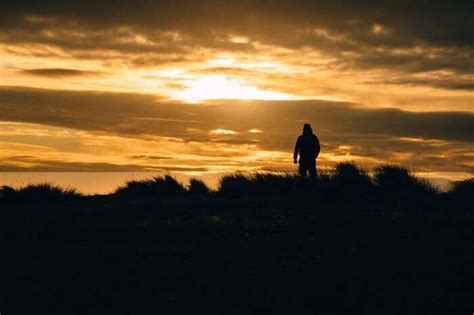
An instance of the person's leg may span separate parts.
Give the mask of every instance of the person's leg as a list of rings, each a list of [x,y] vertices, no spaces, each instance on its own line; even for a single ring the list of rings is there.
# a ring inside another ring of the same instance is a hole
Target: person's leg
[[[313,180],[317,178],[317,174],[316,163],[315,160],[313,164],[312,162],[308,169],[310,176],[311,180],[312,178]]]
[[[300,161],[299,168],[299,174],[301,179],[305,179],[306,178],[307,168],[305,164]]]

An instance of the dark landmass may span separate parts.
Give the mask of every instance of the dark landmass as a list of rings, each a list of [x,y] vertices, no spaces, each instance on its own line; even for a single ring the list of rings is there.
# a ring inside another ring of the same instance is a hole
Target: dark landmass
[[[83,196],[73,191],[45,184],[15,189],[3,187],[0,192],[1,249],[0,314],[339,314],[471,314],[474,310],[474,211],[471,201],[474,190],[474,179],[457,182],[449,192],[441,193],[424,180],[397,166],[381,166],[372,177],[353,163],[338,164],[333,173],[321,173],[317,180],[298,180],[294,175],[282,174],[230,175],[223,178],[218,191],[210,191],[201,181],[193,180],[187,188],[168,176],[147,181],[129,182],[113,194],[105,196]]]

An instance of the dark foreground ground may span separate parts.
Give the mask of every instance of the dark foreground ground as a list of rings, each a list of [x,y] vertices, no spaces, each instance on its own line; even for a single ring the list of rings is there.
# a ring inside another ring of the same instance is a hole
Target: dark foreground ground
[[[275,193],[263,196],[214,194],[194,195],[179,193],[167,198],[157,197],[140,198],[133,194],[40,200],[0,200],[1,248],[0,311],[2,315],[23,314],[473,314],[474,307],[474,218],[469,194],[464,193],[462,201],[457,196],[430,192],[408,201],[397,192],[377,199],[377,193],[369,192],[361,196],[344,196],[333,190],[330,199],[323,199],[328,194],[304,191],[280,196]]]
[[[2,221],[2,272],[0,305],[2,314],[144,314],[155,312],[189,314],[342,314],[346,313],[373,314],[471,314],[474,310],[474,297],[473,216],[401,215],[370,212],[354,214],[341,213],[333,209],[297,208],[290,209],[284,204],[270,206],[263,201],[253,202],[196,200],[191,203],[176,201],[171,204],[160,204],[145,210],[139,204],[125,207],[113,203],[98,210],[88,201],[79,209],[55,211],[46,205],[41,208],[41,218],[19,216],[7,223]]]

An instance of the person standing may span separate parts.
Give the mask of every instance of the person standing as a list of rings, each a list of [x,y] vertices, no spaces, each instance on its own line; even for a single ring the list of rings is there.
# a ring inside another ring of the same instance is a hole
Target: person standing
[[[316,160],[320,152],[320,143],[318,137],[314,134],[310,124],[306,123],[303,127],[303,132],[297,139],[294,151],[294,163],[297,164],[299,163],[299,173],[301,178],[305,179],[308,172],[312,179],[315,179],[317,175],[316,164]],[[298,159],[298,154],[299,156],[299,162]]]

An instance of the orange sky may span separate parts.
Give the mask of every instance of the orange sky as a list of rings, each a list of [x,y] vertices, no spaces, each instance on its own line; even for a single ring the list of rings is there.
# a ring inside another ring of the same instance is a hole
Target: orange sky
[[[193,1],[109,1],[86,5],[83,1],[3,2],[0,8],[0,171],[175,171],[191,175],[216,174],[225,172],[291,168],[291,148],[304,122],[311,122],[323,145],[320,166],[330,166],[339,161],[352,160],[370,168],[381,163],[402,163],[428,176],[455,179],[473,175],[474,75],[472,5],[419,4],[415,1],[406,6],[399,1],[389,1],[381,5],[375,1],[329,3],[314,1],[231,1],[227,2],[203,1],[198,7]]]

